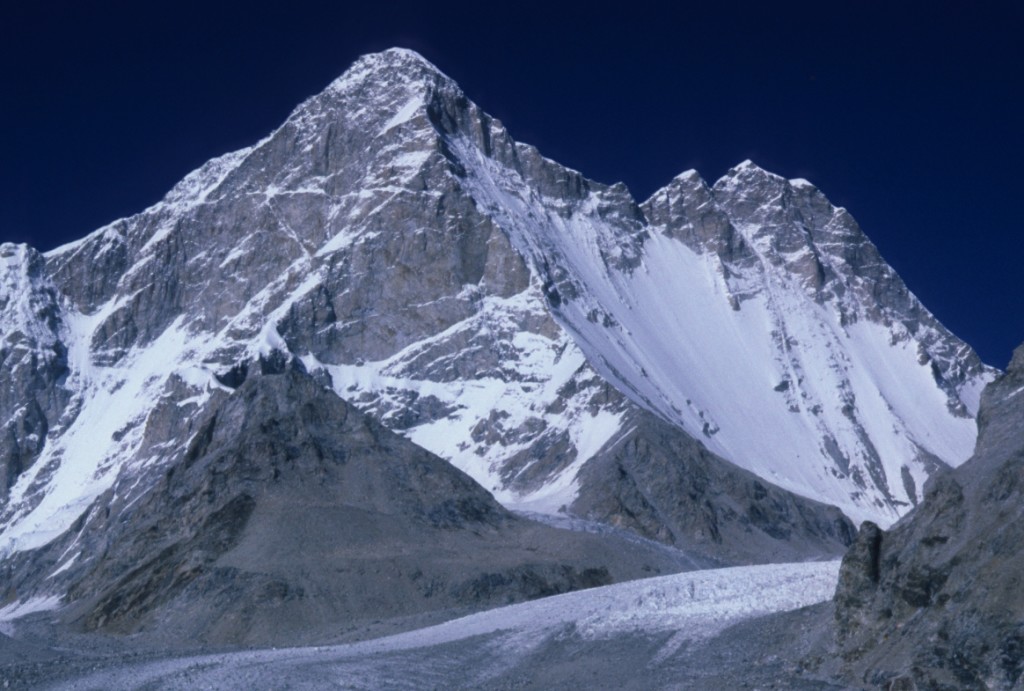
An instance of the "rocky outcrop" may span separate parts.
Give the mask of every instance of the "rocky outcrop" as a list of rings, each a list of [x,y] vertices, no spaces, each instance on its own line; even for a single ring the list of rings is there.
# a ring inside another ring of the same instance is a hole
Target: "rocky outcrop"
[[[837,637],[850,680],[890,688],[960,689],[965,688],[1018,689],[1024,672],[1024,590],[1021,586],[1021,565],[1024,561],[1024,437],[1021,425],[1024,411],[1024,348],[1018,348],[1006,374],[985,389],[979,419],[979,438],[976,455],[960,468],[933,478],[925,488],[925,499],[915,512],[884,534],[872,525],[863,526],[854,546],[845,556],[835,597]]]
[[[792,495],[710,453],[701,443],[646,412],[639,412],[624,425],[629,431],[603,449],[580,471],[580,493],[570,511],[600,522],[625,527],[647,537],[669,543],[689,553],[719,560],[722,564],[786,562],[841,554],[854,538],[855,528],[837,508]]]

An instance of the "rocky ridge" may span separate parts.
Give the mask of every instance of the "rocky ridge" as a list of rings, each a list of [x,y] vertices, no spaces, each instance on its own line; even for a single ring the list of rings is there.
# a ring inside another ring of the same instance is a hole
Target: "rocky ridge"
[[[829,554],[837,544],[849,544],[854,538],[852,526],[839,509],[827,505],[805,501],[747,472],[723,462],[696,440],[648,412],[640,410],[627,417],[626,432],[596,454],[580,471],[580,485],[590,488],[573,503],[569,512],[598,522],[623,527],[641,535],[675,546],[689,554],[734,563],[776,563],[806,560],[808,556]]]

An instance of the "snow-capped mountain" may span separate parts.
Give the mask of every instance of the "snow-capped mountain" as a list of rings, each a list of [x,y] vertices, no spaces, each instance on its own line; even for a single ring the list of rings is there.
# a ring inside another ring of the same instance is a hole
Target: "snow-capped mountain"
[[[689,171],[639,205],[623,185],[600,185],[520,144],[424,58],[403,49],[366,56],[255,146],[214,159],[182,180],[160,203],[42,256],[28,248],[3,245],[0,302],[3,336],[0,409],[7,494],[0,502],[0,555],[38,548],[104,510],[96,500],[129,502],[149,489],[167,464],[180,457],[208,408],[244,380],[246,363],[275,352],[289,354],[343,398],[470,475],[508,506],[556,514],[591,496],[580,468],[634,438],[644,415],[700,440],[713,453],[796,495],[837,505],[852,518],[890,523],[920,498],[924,479],[938,466],[963,462],[974,445],[978,395],[994,373],[919,304],[848,215],[805,181],[787,181],[744,162],[711,187]]]

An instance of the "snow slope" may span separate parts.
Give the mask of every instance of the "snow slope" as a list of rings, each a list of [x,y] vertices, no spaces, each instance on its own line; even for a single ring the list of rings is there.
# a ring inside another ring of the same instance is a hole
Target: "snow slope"
[[[920,499],[924,482],[941,462],[957,466],[972,454],[976,432],[974,419],[981,391],[994,374],[925,310],[884,262],[844,209],[832,207],[819,191],[803,182],[790,183],[745,161],[709,190],[693,171],[680,177],[708,194],[697,208],[712,206],[722,226],[719,235],[691,243],[653,201],[644,205],[651,224],[639,233],[630,219],[609,219],[607,193],[591,192],[566,215],[537,197],[520,171],[485,156],[469,142],[459,139],[453,145],[468,165],[467,184],[541,274],[550,265],[546,281],[561,290],[555,314],[596,370],[634,401],[678,425],[725,458],[793,492],[839,506],[850,518],[890,524]],[[774,218],[810,205],[825,218]],[[726,257],[715,243],[734,243]],[[742,207],[735,197],[757,206],[756,213]],[[787,234],[799,235],[796,246],[786,246]],[[671,186],[651,199],[673,194]]]

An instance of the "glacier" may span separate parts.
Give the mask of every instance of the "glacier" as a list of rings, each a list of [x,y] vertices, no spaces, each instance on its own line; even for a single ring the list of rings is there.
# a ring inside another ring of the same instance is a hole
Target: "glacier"
[[[681,649],[709,641],[728,627],[767,614],[789,611],[828,600],[835,586],[839,564],[833,561],[709,570],[648,579],[590,589],[499,608],[396,635],[350,644],[234,652],[199,656],[168,657],[157,661],[128,663],[82,675],[79,679],[45,685],[49,689],[114,688],[128,685],[170,689],[203,686],[281,685],[311,689],[342,685],[346,688],[421,688],[426,684],[479,688],[493,685],[515,669],[530,670],[544,650],[566,639],[613,643],[631,637],[650,639],[650,653],[643,668],[634,671],[634,683],[648,688],[660,667],[671,668],[671,658]]]

